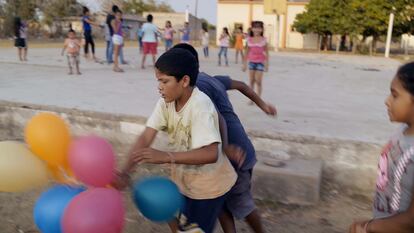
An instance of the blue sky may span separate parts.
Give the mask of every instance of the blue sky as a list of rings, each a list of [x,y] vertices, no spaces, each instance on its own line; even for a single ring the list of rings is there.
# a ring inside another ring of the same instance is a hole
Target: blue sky
[[[217,0],[198,0],[198,17],[207,19],[211,24],[216,24],[216,18]],[[163,1],[168,3],[172,6],[175,11],[180,12],[185,12],[186,7],[188,4],[190,13],[194,15],[195,13],[195,4],[196,0],[165,0]]]

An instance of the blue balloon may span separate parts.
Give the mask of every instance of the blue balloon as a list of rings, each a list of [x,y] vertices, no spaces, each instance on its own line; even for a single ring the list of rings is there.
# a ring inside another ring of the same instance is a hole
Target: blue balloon
[[[63,217],[64,211],[66,207],[75,196],[84,191],[85,191],[85,187],[75,187],[64,185],[58,185],[53,187],[42,193],[38,200],[36,201],[33,214],[35,223],[39,230],[43,233],[62,233],[61,224],[61,218]]]
[[[158,222],[166,222],[172,220],[175,216],[182,208],[184,204],[184,198],[179,191],[178,187],[172,181],[167,178],[163,177],[151,177],[135,183],[133,189],[133,198],[135,203],[137,207],[145,217],[153,221]]]

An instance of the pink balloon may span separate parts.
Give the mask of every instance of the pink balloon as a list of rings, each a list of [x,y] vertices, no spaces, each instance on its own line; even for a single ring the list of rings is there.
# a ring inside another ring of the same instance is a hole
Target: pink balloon
[[[121,193],[114,189],[104,188],[92,188],[77,195],[69,204],[65,210],[63,217],[61,221],[63,233],[121,233],[124,225],[124,210]]]
[[[114,178],[115,160],[115,156],[112,147],[105,139],[95,136],[85,136],[77,139],[70,144],[69,157],[69,164],[75,176],[81,181],[88,185],[99,187],[104,187],[112,182]]]

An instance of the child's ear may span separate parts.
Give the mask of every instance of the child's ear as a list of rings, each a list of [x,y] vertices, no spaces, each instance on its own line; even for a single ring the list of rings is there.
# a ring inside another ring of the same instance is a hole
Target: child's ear
[[[189,86],[190,84],[190,77],[188,75],[184,75],[182,79],[183,83],[183,87],[185,88]]]

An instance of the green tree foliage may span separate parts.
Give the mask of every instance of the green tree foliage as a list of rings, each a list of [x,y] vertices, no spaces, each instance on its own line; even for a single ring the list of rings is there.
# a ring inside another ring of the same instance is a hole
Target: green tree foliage
[[[132,14],[139,14],[146,11],[167,12],[175,12],[172,8],[168,3],[164,2],[157,3],[157,1],[153,0],[145,0],[147,1],[139,0],[125,0],[123,6],[124,12]]]

